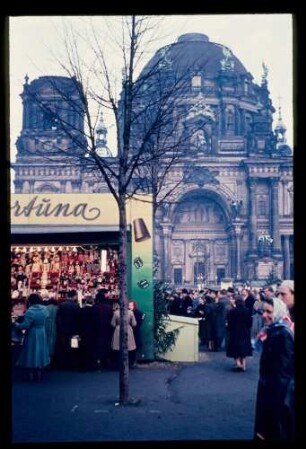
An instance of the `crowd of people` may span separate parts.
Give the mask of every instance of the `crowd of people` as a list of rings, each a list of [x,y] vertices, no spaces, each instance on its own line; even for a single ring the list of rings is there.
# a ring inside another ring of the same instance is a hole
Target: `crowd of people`
[[[90,297],[85,299],[82,308],[77,300],[77,290],[70,290],[66,300],[59,303],[56,299],[43,298],[37,293],[31,293],[27,299],[27,307],[24,314],[17,317],[13,314],[12,325],[15,336],[16,331],[23,332],[23,339],[17,365],[24,367],[24,377],[28,380],[41,380],[43,370],[47,368],[93,370],[108,368],[113,369],[118,369],[119,357],[119,345],[120,321],[119,304],[110,298],[106,289],[100,289],[94,299]],[[144,313],[139,310],[136,302],[131,300],[129,304],[128,317],[128,341],[129,363],[132,368],[141,354],[142,344],[140,328],[145,317]]]
[[[206,351],[224,351],[227,357],[234,359],[234,370],[241,372],[247,371],[247,357],[252,356],[254,350],[260,350],[259,379],[257,393],[254,438],[260,440],[293,440],[295,430],[294,403],[294,281],[284,281],[275,289],[271,286],[267,286],[262,289],[254,289],[248,287],[220,289],[212,286],[202,291],[181,289],[167,292],[167,310],[169,314],[192,317],[199,321],[199,342]],[[69,290],[67,299],[60,303],[52,298],[44,302],[39,293],[31,293],[27,299],[28,306],[21,320],[14,320],[14,330],[24,330],[24,337],[19,358],[17,363],[26,369],[28,380],[40,380],[43,368],[54,366],[60,369],[72,369],[77,367],[86,370],[109,368],[118,368],[120,343],[120,313],[118,303],[110,299],[107,290],[101,288],[97,293],[94,300],[90,297],[84,300],[83,308],[79,304],[76,290]],[[138,309],[136,301],[131,300],[129,304],[128,317],[128,346],[130,366],[134,366],[141,351],[141,325],[146,315]]]
[[[173,291],[168,293],[168,313],[175,315],[179,315],[193,317],[199,319],[199,336],[200,344],[204,346],[210,351],[219,351],[232,346],[232,338],[228,341],[229,336],[232,336],[235,329],[245,321],[246,328],[249,329],[243,340],[249,339],[253,345],[256,336],[262,326],[262,319],[261,315],[262,305],[262,301],[265,293],[255,289],[243,288],[235,290],[232,286],[227,289],[219,289],[216,287],[210,287],[205,290],[187,290],[185,289]],[[237,321],[237,326],[233,324],[236,315],[241,311],[241,316]],[[229,314],[231,310],[235,310],[233,313]],[[239,341],[241,336],[236,336]]]
[[[246,363],[247,357],[252,356],[254,349],[260,350],[260,364],[256,403],[256,412],[254,432],[254,439],[271,441],[286,440],[293,440],[295,432],[294,384],[294,281],[283,281],[276,289],[271,286],[266,286],[261,289],[242,287],[236,290],[231,287],[227,289],[208,288],[204,291],[188,291],[184,289],[168,293],[168,311],[172,314],[193,317],[199,319],[199,335],[200,343],[206,346],[207,351],[216,351],[225,350],[226,356],[234,359],[235,363],[234,369],[241,372],[246,371]]]

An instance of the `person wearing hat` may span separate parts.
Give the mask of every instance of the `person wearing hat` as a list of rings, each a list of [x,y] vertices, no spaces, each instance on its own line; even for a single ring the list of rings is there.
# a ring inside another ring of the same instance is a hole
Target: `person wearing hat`
[[[215,344],[214,346],[216,351],[224,349],[226,345],[226,336],[227,330],[226,332],[227,314],[231,307],[230,300],[225,289],[222,289],[218,295],[218,297],[215,306]]]
[[[252,356],[251,335],[252,318],[247,308],[241,295],[235,295],[235,307],[229,310],[227,318],[228,337],[226,351],[226,356],[235,360],[235,369],[241,371],[246,371],[246,357]]]

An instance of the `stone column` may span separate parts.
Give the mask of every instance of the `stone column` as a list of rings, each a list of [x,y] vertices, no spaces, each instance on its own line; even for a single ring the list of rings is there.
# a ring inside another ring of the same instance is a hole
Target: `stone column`
[[[235,268],[236,280],[240,280],[241,278],[241,231],[242,223],[235,222],[233,226],[234,226],[234,231],[235,251]]]
[[[225,122],[225,106],[221,98],[220,100],[219,113],[220,131],[220,133],[223,137],[225,134],[226,129]]]
[[[257,251],[257,242],[256,209],[256,203],[255,205],[256,197],[255,198],[256,190],[256,178],[251,178],[248,180],[249,194],[249,254],[252,255],[256,255]]]
[[[288,186],[288,182],[283,180],[282,183],[282,200],[283,206],[282,211],[282,215],[288,215],[288,202],[287,198],[288,194],[287,190]]]
[[[70,180],[67,180],[66,185],[66,193],[71,193],[72,191],[72,185]]]
[[[81,185],[81,193],[85,193],[88,192],[88,185],[86,181],[82,180]]]
[[[288,235],[284,235],[284,249],[283,253],[284,263],[284,279],[290,279],[290,249],[289,240],[290,236]]]
[[[230,235],[229,244],[229,276],[236,280],[237,274],[236,252],[236,238],[234,226],[232,226],[229,230],[229,237]]]
[[[171,276],[170,269],[171,268],[170,257],[169,258],[170,253],[169,248],[170,250],[170,241],[173,225],[170,223],[165,222],[161,224],[163,235],[163,258],[164,274],[164,278],[167,282],[171,280]]]
[[[271,181],[271,222],[270,220],[271,226],[271,230],[270,230],[273,240],[272,247],[272,251],[273,255],[281,256],[281,245],[279,225],[279,199],[278,192],[279,182],[279,178],[272,178]]]

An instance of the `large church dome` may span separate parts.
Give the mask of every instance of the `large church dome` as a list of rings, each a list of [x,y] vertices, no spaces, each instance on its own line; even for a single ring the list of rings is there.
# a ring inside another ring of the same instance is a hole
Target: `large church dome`
[[[145,71],[150,69],[158,64],[159,66],[164,64],[164,67],[175,71],[182,72],[191,69],[195,69],[203,71],[206,78],[214,78],[218,76],[222,70],[231,70],[236,76],[247,74],[247,70],[239,60],[231,51],[229,48],[218,43],[210,42],[207,35],[200,33],[188,33],[180,36],[175,43],[169,45],[158,50],[155,55],[146,67]]]

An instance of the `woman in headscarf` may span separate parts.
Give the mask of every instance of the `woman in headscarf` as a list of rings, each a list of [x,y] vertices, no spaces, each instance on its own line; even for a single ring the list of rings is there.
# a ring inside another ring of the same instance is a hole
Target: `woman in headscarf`
[[[259,336],[262,346],[257,394],[254,438],[264,440],[292,440],[294,437],[294,409],[293,405],[294,399],[294,335],[288,324],[286,317],[288,313],[286,305],[279,298],[273,298],[265,301],[263,308],[263,318],[265,327]]]

